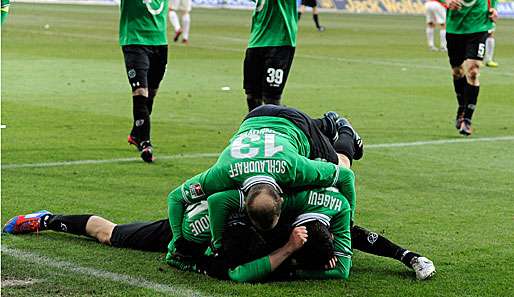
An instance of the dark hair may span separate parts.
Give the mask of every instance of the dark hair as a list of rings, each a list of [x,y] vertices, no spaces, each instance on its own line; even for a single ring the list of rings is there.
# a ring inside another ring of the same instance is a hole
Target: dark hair
[[[251,186],[249,189],[246,196],[246,209],[249,217],[252,222],[258,229],[265,230],[269,230],[273,228],[280,216],[282,200],[279,192],[274,186],[265,183],[261,183]],[[256,206],[256,201],[259,199],[265,199],[260,195],[268,195],[272,200],[269,206]]]
[[[296,252],[292,256],[302,268],[311,269],[317,269],[324,268],[325,265],[329,263],[330,259],[334,257],[334,246],[332,236],[329,230],[329,227],[316,220],[314,220],[301,224],[307,228],[308,235],[308,239],[304,246]]]

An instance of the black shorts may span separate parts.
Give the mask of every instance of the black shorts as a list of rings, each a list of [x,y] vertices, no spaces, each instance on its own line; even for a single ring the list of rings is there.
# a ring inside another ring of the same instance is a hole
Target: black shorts
[[[475,33],[469,34],[452,34],[448,33],[446,34],[448,54],[449,58],[450,64],[453,68],[461,66],[463,62],[467,59],[479,60],[483,60],[485,52],[485,42],[489,33],[486,31],[484,32]]]
[[[154,46],[138,45],[124,45],[122,49],[124,56],[128,79],[132,89],[133,90],[140,88],[158,89],[160,83],[165,74],[167,62],[167,55],[168,49],[167,45]]]
[[[303,0],[301,1],[301,5],[302,5],[310,7],[316,7],[317,5],[317,1],[315,0]]]
[[[253,95],[259,98],[276,99],[280,99],[294,58],[295,48],[291,46],[280,46],[276,47],[267,47],[247,48],[244,63],[244,79],[243,84],[246,94]]]
[[[166,252],[168,245],[172,238],[172,232],[168,219],[164,219],[156,222],[148,222],[125,224],[115,226],[110,240],[113,247],[134,249],[143,251],[162,252]]]
[[[283,106],[269,105],[263,105],[251,111],[244,119],[261,116],[271,116],[284,118],[290,121],[302,130],[308,139],[310,147],[310,154],[309,159],[323,159],[334,164],[338,164],[338,156],[333,146],[327,136],[322,133],[314,120],[304,113],[293,108]]]

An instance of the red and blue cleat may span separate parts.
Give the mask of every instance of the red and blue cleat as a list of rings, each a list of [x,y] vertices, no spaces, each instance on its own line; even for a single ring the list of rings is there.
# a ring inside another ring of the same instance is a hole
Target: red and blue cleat
[[[17,234],[21,234],[37,232],[41,230],[40,221],[41,218],[46,215],[51,214],[48,210],[41,210],[37,212],[24,215],[15,216],[6,223],[3,229],[3,233]]]

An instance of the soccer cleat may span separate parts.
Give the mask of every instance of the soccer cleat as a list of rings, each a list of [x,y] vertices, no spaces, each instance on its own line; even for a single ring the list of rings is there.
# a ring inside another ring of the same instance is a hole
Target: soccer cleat
[[[464,119],[464,114],[462,113],[459,114],[458,113],[455,121],[455,126],[457,130],[460,130],[462,122]]]
[[[323,122],[326,124],[325,135],[330,139],[332,143],[335,143],[338,139],[339,135],[337,129],[337,122],[340,117],[341,116],[337,113],[333,111],[330,111],[324,114]]]
[[[135,137],[131,135],[129,135],[127,140],[129,144],[130,145],[134,145],[136,147],[138,151],[142,151],[142,149],[139,143]]]
[[[496,68],[500,65],[496,62],[491,60],[489,62],[488,60],[485,64],[487,67]]]
[[[414,257],[411,261],[411,265],[416,274],[416,278],[419,280],[425,280],[433,276],[436,272],[435,267],[432,261],[426,258],[427,257]]]
[[[188,39],[182,39],[182,44],[187,45],[189,44]]]
[[[439,50],[443,52],[447,52],[448,51],[447,47],[441,47]]]
[[[174,42],[177,42],[183,31],[181,30],[183,29],[178,29],[180,30],[176,31],[173,39]]]
[[[439,49],[437,47],[433,46],[429,46],[429,50],[432,51],[439,51]]]
[[[341,130],[342,129],[347,127],[353,132],[354,148],[355,149],[353,158],[354,160],[358,160],[362,158],[363,156],[363,141],[362,139],[357,132],[346,118],[342,117],[340,117],[337,121],[336,123],[338,131],[339,134]]]
[[[471,120],[467,119],[463,119],[460,126],[459,131],[460,134],[466,136],[468,136],[472,134]]]
[[[21,234],[37,232],[41,229],[40,226],[40,220],[44,215],[51,214],[48,210],[41,210],[31,214],[15,216],[6,223],[3,229],[3,232],[13,234]]]
[[[143,141],[140,146],[141,146],[142,150],[141,151],[141,157],[143,160],[144,161],[148,163],[152,163],[155,159],[153,156],[153,148],[149,140],[147,141]]]
[[[323,26],[320,26],[317,28],[318,32],[323,32],[327,29]]]

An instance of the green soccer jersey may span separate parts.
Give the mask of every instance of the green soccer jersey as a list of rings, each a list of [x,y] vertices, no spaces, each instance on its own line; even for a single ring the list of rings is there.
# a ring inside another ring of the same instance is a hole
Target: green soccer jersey
[[[334,248],[338,261],[336,267],[330,270],[305,270],[297,271],[296,276],[300,278],[340,278],[347,279],[352,264],[351,259],[352,254],[351,247],[350,229],[351,211],[347,199],[334,189],[317,189],[284,195],[284,202],[282,206],[282,214],[297,218],[293,224],[294,226],[313,220],[318,220],[330,227],[330,231],[334,236]],[[204,200],[187,207],[182,225],[182,229],[185,239],[201,244],[209,243],[211,236],[209,227],[211,223]],[[271,266],[268,255],[229,270],[229,276],[232,280],[240,282],[249,282],[265,279],[271,272]],[[244,210],[244,196],[241,190],[230,190],[212,195],[215,200],[223,201],[224,213],[232,213]],[[194,264],[183,262],[172,257],[175,248],[172,241],[169,246],[169,251],[166,259],[169,264],[183,270],[195,271]],[[217,224],[217,230],[221,230],[225,223],[225,218],[218,213],[212,217],[212,225]],[[222,197],[223,199],[215,199]]]
[[[326,162],[310,160],[306,157],[310,154],[308,141],[304,133],[296,126],[289,121],[278,117],[256,117],[245,120],[239,130],[231,140],[229,146],[223,151],[215,164],[207,170],[190,179],[170,193],[168,197],[169,216],[174,240],[182,235],[181,225],[185,206],[207,199],[212,194],[232,189],[241,189],[246,190],[253,185],[259,183],[273,184],[278,188],[284,186],[288,188],[311,187],[326,187],[335,186],[343,191],[343,195],[348,198],[353,209],[355,198],[354,175],[351,170]]]
[[[447,33],[454,34],[468,34],[481,32],[485,32],[492,29],[494,27],[494,23],[489,18],[489,4],[493,9],[496,5],[496,0],[462,0],[462,8],[458,10],[448,10],[447,15]]]
[[[317,189],[284,195],[284,202],[282,206],[282,215],[297,218],[292,226],[297,226],[309,221],[317,220],[327,225],[334,236],[334,246],[335,254],[338,259],[336,268],[328,270],[307,270],[297,271],[297,278],[316,278],[320,279],[329,278],[347,279],[352,264],[351,259],[352,254],[350,230],[351,214],[350,206],[346,198],[335,189]],[[221,236],[228,214],[244,209],[244,198],[241,192],[233,190],[214,194],[209,199],[209,209],[213,234],[213,244],[220,248]],[[271,272],[270,256],[266,256],[229,270],[229,277],[233,280],[241,282],[259,281],[265,279]],[[210,207],[215,206],[215,210]]]
[[[277,46],[296,46],[298,20],[297,11],[297,4],[296,0],[257,0],[255,9],[252,17],[251,34],[249,40],[248,48]]]
[[[2,24],[6,21],[9,11],[9,0],[1,0],[1,24]]]
[[[167,25],[166,20],[168,8],[168,0],[121,0],[120,9],[119,42],[121,46],[128,45],[149,45],[154,46],[167,44],[167,38],[166,31]]]

